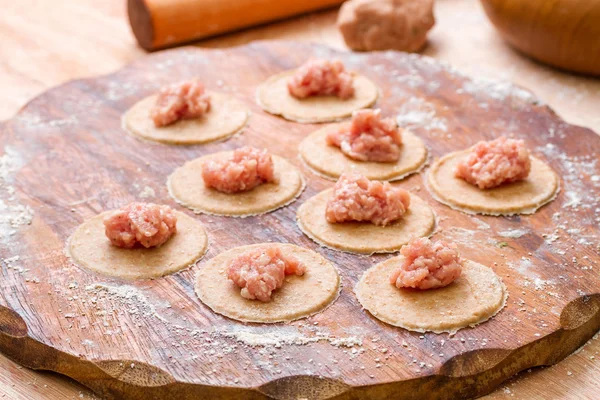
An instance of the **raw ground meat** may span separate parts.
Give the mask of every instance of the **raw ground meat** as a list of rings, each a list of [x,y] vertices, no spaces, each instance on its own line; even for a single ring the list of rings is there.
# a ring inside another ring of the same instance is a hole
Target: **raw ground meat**
[[[168,206],[149,203],[140,203],[134,202],[118,210],[104,218],[103,222],[105,226],[105,233],[113,245],[122,248],[132,248],[139,244],[147,248],[160,246],[166,242],[177,230],[176,226],[177,218],[172,209]]]
[[[297,98],[303,99],[312,96],[332,95],[344,99],[350,98],[354,95],[353,76],[350,72],[345,71],[344,65],[338,60],[331,61],[325,60],[311,60],[300,67],[290,79],[288,82],[288,90],[291,95]]]
[[[271,155],[265,149],[261,150],[246,146],[235,150],[229,159],[220,161],[208,161],[202,167],[202,176],[206,186],[211,187],[221,192],[228,193],[235,193],[244,191],[248,191],[264,183],[272,182],[275,180],[274,173],[274,166]]]
[[[341,32],[347,45],[353,50],[364,51],[383,50],[392,49],[411,52],[419,51],[426,42],[428,32],[434,25],[435,21],[433,11],[433,0],[349,0],[343,4],[338,15],[337,25]]]
[[[418,239],[413,239],[409,244],[402,247],[401,253],[405,258],[403,263],[390,277],[390,282],[399,288],[431,289],[440,288],[448,285],[460,276],[462,271],[462,261],[460,258],[455,246],[442,241],[432,241],[427,238],[420,238]]]
[[[513,182],[525,179],[529,174],[531,166],[529,151],[522,140],[510,139],[503,137],[490,141],[482,141],[476,144],[472,149],[466,160],[462,161],[456,165],[455,176],[477,186],[481,189],[486,189],[493,188],[505,183]]]
[[[388,162],[396,162],[400,157],[400,153],[402,142],[401,134],[394,119],[390,118],[381,119],[381,110],[364,109],[353,112],[352,122],[348,125],[344,125],[337,131],[330,132],[327,136],[327,143],[340,148],[345,155],[353,159],[361,161]]]
[[[338,223],[350,221],[368,221],[376,225],[384,226],[399,219],[407,211],[410,204],[410,196],[408,192],[402,189],[391,186],[388,182],[372,181],[359,174],[343,174],[334,186],[333,193],[327,203],[326,214],[327,221],[331,223]]]
[[[161,127],[169,125],[181,119],[192,119],[200,117],[209,111],[211,106],[210,97],[205,91],[204,85],[196,78],[191,80],[182,82],[162,87],[159,92],[155,106],[151,109],[151,117],[156,127]]]
[[[263,246],[245,253],[232,260],[227,267],[227,277],[235,283],[241,289],[240,293],[242,297],[252,300],[257,299],[263,302],[269,302],[273,291],[279,288],[283,285],[285,276],[294,274],[300,276],[304,274],[306,270],[306,266],[292,256],[283,254],[278,246],[274,245],[270,246]]]

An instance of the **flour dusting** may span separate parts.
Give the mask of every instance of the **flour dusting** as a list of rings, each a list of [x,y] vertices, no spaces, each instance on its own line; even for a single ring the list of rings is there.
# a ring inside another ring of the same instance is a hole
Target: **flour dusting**
[[[139,197],[145,199],[150,198],[154,198],[156,194],[155,193],[154,189],[148,186],[146,186],[138,193]]]
[[[21,204],[16,197],[16,189],[12,184],[14,181],[14,176],[24,163],[19,153],[10,146],[4,147],[4,153],[0,158],[0,196],[5,199],[0,198],[0,238],[5,240],[16,233],[17,229],[25,225],[30,225],[34,216],[34,212],[32,208],[26,205]]]
[[[217,331],[215,332],[222,336],[235,339],[237,341],[252,347],[267,346],[273,346],[277,348],[286,345],[304,345],[321,341],[325,341],[336,347],[353,347],[362,345],[362,339],[356,336],[346,337],[333,337],[326,333],[318,332],[313,336],[305,336],[292,327],[267,332],[262,331],[255,331],[245,328],[235,329],[231,330],[230,328]]]
[[[420,98],[412,97],[407,102],[403,103],[397,116],[396,120],[399,126],[408,128],[413,127],[422,128],[431,131],[437,131],[446,132],[448,128],[446,120],[437,116],[435,108],[432,104]]]
[[[527,104],[531,104],[535,105],[540,104],[540,101],[529,91],[519,87],[508,81],[501,81],[484,77],[474,77],[464,82],[462,90],[477,97],[490,97],[496,100],[503,101],[507,100],[507,99],[520,101]]]
[[[511,229],[503,231],[498,232],[498,235],[503,237],[510,238],[519,238],[529,233],[529,229],[525,228],[520,228],[518,229]]]
[[[140,290],[132,286],[124,285],[115,286],[101,283],[96,283],[91,285],[86,286],[85,290],[89,293],[95,294],[94,302],[96,303],[104,297],[106,297],[112,300],[116,300],[126,307],[125,310],[131,315],[146,317],[154,317],[165,322],[165,319],[156,312],[156,308]]]

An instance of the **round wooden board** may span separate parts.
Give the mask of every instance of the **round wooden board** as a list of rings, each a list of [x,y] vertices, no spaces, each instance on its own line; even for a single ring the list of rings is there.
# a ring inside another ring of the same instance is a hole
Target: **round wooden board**
[[[2,127],[0,169],[0,258],[0,350],[27,367],[57,371],[76,379],[108,399],[178,398],[375,399],[457,398],[483,395],[514,373],[535,366],[555,363],[574,351],[600,329],[600,287],[598,242],[600,167],[595,164],[600,152],[600,138],[589,130],[567,124],[528,92],[506,83],[472,80],[432,59],[395,52],[360,54],[338,52],[322,46],[285,42],[262,42],[225,50],[177,49],[150,55],[109,76],[69,82],[34,99]],[[494,268],[510,290],[507,307],[489,322],[453,335],[415,334],[380,322],[361,309],[352,290],[364,270],[390,255],[363,257],[321,248],[301,233],[295,223],[295,210],[305,199],[334,184],[309,172],[296,155],[298,142],[320,126],[295,124],[262,112],[254,101],[255,87],[270,75],[295,67],[310,57],[341,58],[348,68],[371,78],[383,91],[377,104],[385,115],[396,115],[426,142],[435,158],[507,132],[526,139],[534,154],[548,162],[561,175],[562,190],[556,200],[533,215],[502,218],[464,215],[434,201],[424,187],[424,173],[412,176],[402,184],[432,204],[440,220],[436,236],[457,242],[464,257]],[[304,169],[308,188],[293,205],[263,216],[240,219],[195,215],[208,229],[210,245],[206,258],[196,266],[166,278],[131,282],[100,276],[72,265],[63,253],[65,241],[83,220],[136,199],[164,203],[188,213],[169,197],[165,184],[167,176],[186,161],[213,152],[232,149],[245,144],[266,147]],[[193,287],[194,272],[208,259],[232,247],[267,241],[289,242],[316,250],[340,267],[343,289],[337,301],[320,314],[293,323],[269,325],[239,323],[213,313],[197,299]],[[246,102],[253,112],[245,132],[226,142],[188,147],[146,143],[122,131],[120,115],[138,100],[156,91],[161,85],[199,75],[210,89],[231,93]]]

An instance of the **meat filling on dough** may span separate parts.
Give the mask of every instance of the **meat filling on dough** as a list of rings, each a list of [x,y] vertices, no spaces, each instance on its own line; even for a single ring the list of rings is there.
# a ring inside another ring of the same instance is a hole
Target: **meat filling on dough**
[[[234,151],[232,156],[226,160],[212,160],[208,161],[202,165],[202,175],[205,185],[225,193],[234,193],[248,191],[262,184],[275,181],[274,170],[274,166],[271,155],[264,149],[260,150],[249,146],[245,146]]]
[[[155,105],[151,110],[151,117],[156,127],[163,127],[174,123],[182,119],[192,119],[199,118],[210,110],[211,105],[210,96],[206,93],[204,85],[196,78],[191,80],[182,82],[162,87],[159,92]]]
[[[488,189],[527,178],[531,169],[531,163],[529,151],[522,140],[510,139],[503,136],[497,139],[490,141],[481,141],[474,146],[466,159],[457,164],[455,172],[455,176],[477,186],[481,189]]]
[[[165,243],[177,230],[176,226],[177,218],[172,209],[168,206],[149,203],[142,203],[134,202],[118,210],[104,218],[105,233],[113,245],[122,248],[132,248],[139,244],[146,248],[157,247]]]
[[[242,297],[252,300],[256,299],[263,302],[269,302],[273,291],[282,287],[286,275],[296,275],[300,276],[304,274],[307,267],[294,257],[290,255],[284,255],[278,246],[273,245],[271,246],[265,246],[254,249],[233,259],[227,266],[227,277],[242,289],[240,293]]]
[[[351,73],[346,71],[341,61],[337,60],[332,61],[324,60],[311,60],[300,67],[290,79],[287,84],[289,93],[296,98],[302,99],[313,96],[333,95],[343,99],[349,99],[354,95],[353,76]]]
[[[460,276],[462,271],[462,263],[455,245],[447,243],[443,241],[432,241],[428,238],[418,238],[413,240],[401,248],[401,253],[404,257],[404,261],[400,267],[390,275],[390,282],[398,288],[431,289],[440,288],[448,285]]]
[[[401,218],[406,212],[410,205],[410,196],[408,192],[400,188],[394,187],[387,182],[372,181],[359,174],[343,174],[334,186],[332,195],[327,202],[326,211],[327,222],[338,223],[352,221],[367,221],[377,225],[385,226]]]
[[[352,116],[352,120],[350,124],[342,125],[339,130],[330,132],[326,138],[328,144],[334,146],[339,147],[344,154],[350,158],[360,161],[387,162],[395,162],[399,160],[401,151],[402,140],[401,133],[394,119],[390,118],[381,119],[381,110],[376,110],[366,109],[355,111]]]

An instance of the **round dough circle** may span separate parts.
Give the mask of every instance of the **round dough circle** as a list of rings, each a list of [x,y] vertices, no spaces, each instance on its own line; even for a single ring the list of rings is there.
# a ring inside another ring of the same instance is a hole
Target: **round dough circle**
[[[285,159],[272,154],[276,182],[262,184],[249,191],[231,194],[220,192],[205,185],[202,176],[202,164],[211,159],[224,159],[230,157],[233,152],[227,151],[212,154],[195,159],[178,168],[169,176],[167,184],[171,195],[177,202],[197,213],[201,213],[239,217],[246,217],[266,213],[287,205],[294,201],[301,193],[305,186],[304,180],[299,170]]]
[[[329,223],[325,216],[327,202],[332,193],[333,189],[328,189],[314,196],[301,205],[297,212],[297,222],[300,229],[313,240],[323,246],[342,251],[361,254],[388,253],[397,251],[415,237],[426,237],[433,233],[435,226],[435,215],[430,206],[416,195],[411,194],[411,204],[406,214],[398,221],[384,227],[365,222]]]
[[[527,179],[490,189],[483,190],[453,175],[458,162],[467,156],[471,150],[466,150],[459,152],[451,153],[441,158],[432,165],[428,175],[428,186],[436,200],[457,210],[472,214],[506,215],[523,214],[531,214],[541,207],[554,199],[559,192],[559,179],[555,172],[546,164],[535,157],[531,157],[531,171]]]
[[[153,95],[145,98],[133,105],[123,116],[123,126],[128,132],[148,140],[170,144],[180,144],[184,145],[205,143],[229,138],[243,129],[249,116],[249,112],[245,104],[230,95],[216,92],[209,92],[211,97],[211,110],[201,118],[181,120],[164,127],[156,127],[150,117],[150,111],[155,104],[157,95]]]
[[[174,211],[177,217],[177,233],[161,246],[147,249],[143,248],[125,249],[113,246],[105,235],[105,228],[102,219],[112,211],[106,211],[86,221],[77,228],[68,243],[67,251],[69,256],[77,265],[100,274],[126,279],[145,279],[159,277],[174,273],[194,264],[205,254],[208,244],[208,237],[205,230],[201,224],[192,218],[178,211]]]
[[[282,287],[273,292],[271,301],[266,303],[256,300],[250,300],[243,298],[240,294],[240,288],[226,277],[226,266],[234,258],[254,248],[265,245],[259,244],[237,247],[220,254],[205,263],[198,271],[196,278],[195,290],[201,301],[215,312],[239,321],[250,322],[270,323],[295,320],[314,314],[322,310],[336,299],[339,293],[340,285],[340,279],[336,268],[322,256],[312,250],[289,244],[277,243],[283,252],[291,254],[307,266],[307,270],[303,276],[290,275],[285,278],[285,282]]]
[[[349,99],[343,100],[335,96],[316,96],[303,99],[298,99],[290,95],[287,88],[287,81],[296,71],[292,70],[272,76],[258,87],[256,96],[259,106],[271,114],[279,115],[288,120],[304,123],[316,123],[336,121],[350,116],[353,111],[371,106],[376,102],[379,95],[379,89],[372,81],[361,75],[354,75],[354,81],[355,95]]]
[[[307,137],[300,143],[299,152],[304,162],[316,173],[328,179],[337,180],[345,172],[358,172],[369,179],[382,180],[399,180],[411,174],[420,170],[427,160],[428,152],[422,140],[409,131],[404,129],[402,135],[403,144],[400,159],[394,163],[366,162],[354,160],[344,155],[338,147],[327,144],[326,137],[329,132],[338,129],[343,124],[336,124],[318,130]]]
[[[389,259],[374,266],[364,273],[355,290],[359,303],[376,318],[386,323],[413,331],[420,332],[430,331],[436,333],[448,332],[453,333],[460,329],[481,323],[492,317],[505,306],[507,295],[505,286],[492,269],[469,260],[465,261],[461,276],[454,282],[443,288],[427,290],[399,289],[389,281],[390,274],[403,262],[403,255]]]

